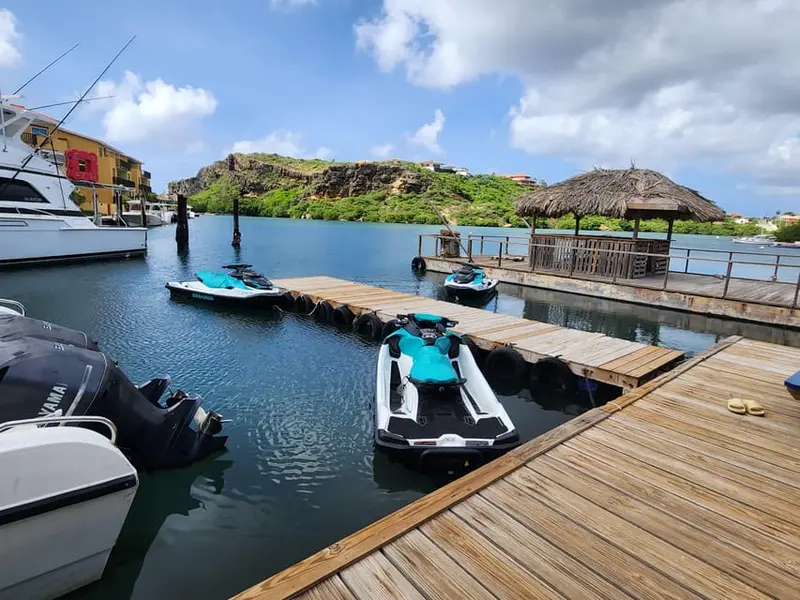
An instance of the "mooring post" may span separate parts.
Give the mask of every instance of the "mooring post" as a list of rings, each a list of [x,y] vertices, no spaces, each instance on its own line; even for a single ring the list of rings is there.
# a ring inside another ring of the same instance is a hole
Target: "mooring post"
[[[179,252],[187,250],[189,245],[188,212],[186,197],[182,194],[175,194],[177,202],[177,221],[175,237],[177,248]]]
[[[238,193],[235,193],[233,199],[233,230],[232,247],[239,248],[241,244],[241,235],[239,227],[239,200]],[[235,159],[233,154],[228,155],[228,168],[231,181],[233,181],[233,179],[235,168]]]
[[[145,200],[140,194],[140,211],[141,215],[142,227],[146,227],[147,225],[147,218],[145,204]]]

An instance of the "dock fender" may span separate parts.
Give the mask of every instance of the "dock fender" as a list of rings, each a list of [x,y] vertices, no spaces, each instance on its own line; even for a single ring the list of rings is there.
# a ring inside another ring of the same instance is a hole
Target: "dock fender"
[[[420,273],[425,273],[427,269],[426,263],[424,259],[420,256],[416,256],[411,260],[411,265],[412,271]]]
[[[346,305],[342,305],[337,308],[332,310],[330,320],[335,326],[343,328],[351,328],[354,320],[354,314]]]
[[[380,339],[384,324],[375,313],[363,313],[354,320],[353,329],[355,333],[365,338],[377,341]]]
[[[578,379],[563,360],[555,357],[545,357],[530,366],[529,385],[531,389],[538,387],[545,387],[563,394],[573,394],[577,391]]]
[[[317,321],[327,323],[331,322],[333,314],[333,309],[330,303],[326,301],[320,301],[317,305],[314,314]]]
[[[396,331],[402,327],[400,323],[397,319],[393,319],[383,324],[381,334],[381,339],[385,339],[392,333]]]
[[[294,303],[295,311],[300,314],[308,316],[315,308],[315,304],[313,300],[308,296],[304,294],[300,294],[295,298]]]
[[[490,351],[486,358],[484,368],[488,379],[496,384],[510,388],[522,383],[526,374],[527,364],[524,358],[514,349],[510,347],[501,347]]]
[[[295,299],[291,292],[286,291],[279,297],[278,304],[279,308],[286,310],[292,310],[295,305]]]

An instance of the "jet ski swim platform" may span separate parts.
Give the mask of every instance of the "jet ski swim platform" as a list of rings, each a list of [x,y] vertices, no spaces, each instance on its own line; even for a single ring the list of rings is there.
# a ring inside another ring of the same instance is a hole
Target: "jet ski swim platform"
[[[406,600],[445,599],[546,598],[550,599],[713,598],[796,598],[800,560],[800,472],[798,468],[800,404],[783,385],[800,364],[800,349],[733,337],[605,406],[593,409],[338,541],[235,596],[233,600],[282,600],[402,598]],[[764,417],[732,414],[726,407],[729,396],[758,401],[767,413]]]
[[[459,322],[451,331],[467,336],[470,343],[490,353],[486,358],[485,369],[493,369],[502,375],[524,370],[526,363],[553,366],[548,372],[565,385],[574,385],[582,378],[618,386],[627,392],[675,365],[684,356],[681,351],[613,338],[603,334],[574,330],[546,323],[491,312],[484,310],[333,278],[321,276],[304,278],[275,280],[273,284],[290,292],[295,298],[296,311],[307,314],[312,312],[321,320],[344,326],[355,326],[373,331],[373,339],[382,339],[381,327],[401,314],[430,313],[443,316]],[[570,373],[575,376],[572,382],[566,381]]]

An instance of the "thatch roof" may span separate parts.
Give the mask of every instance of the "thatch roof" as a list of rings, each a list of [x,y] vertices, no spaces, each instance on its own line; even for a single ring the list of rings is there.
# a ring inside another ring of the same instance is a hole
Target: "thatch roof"
[[[676,183],[654,170],[633,168],[627,169],[595,169],[564,181],[523,195],[516,202],[516,213],[521,216],[537,215],[551,217],[557,217],[570,213],[580,216],[595,215],[619,218],[678,218],[711,221],[724,220],[725,212],[694,190]]]

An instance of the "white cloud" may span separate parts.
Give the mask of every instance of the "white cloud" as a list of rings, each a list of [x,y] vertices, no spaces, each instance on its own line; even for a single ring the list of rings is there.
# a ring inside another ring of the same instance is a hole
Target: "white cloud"
[[[500,8],[495,0],[383,0],[383,12],[376,20],[360,22],[355,28],[357,47],[372,54],[381,70],[403,68],[412,84],[436,88],[450,88],[489,75],[515,75],[525,88],[522,98],[510,111],[511,145],[535,154],[556,154],[586,166],[602,163],[624,166],[633,159],[641,166],[669,169],[691,164],[753,177],[759,190],[790,191],[800,186],[800,72],[796,66],[800,50],[800,3],[795,0],[617,0],[605,4],[590,0],[504,0]]]
[[[17,65],[21,58],[17,45],[22,36],[16,29],[16,19],[13,13],[7,9],[0,9],[0,67],[12,67]]]
[[[370,154],[378,158],[388,158],[393,151],[395,147],[392,143],[387,143],[374,146],[369,150]]]
[[[317,158],[327,160],[333,155],[333,150],[322,145],[312,152],[305,151],[302,146],[303,134],[289,131],[274,131],[259,139],[238,141],[233,144],[232,152],[243,153],[272,153],[300,158]]]
[[[434,120],[430,123],[424,124],[409,138],[409,142],[414,145],[421,146],[433,153],[442,153],[443,151],[437,140],[444,127],[445,119],[443,112],[437,108],[434,113]]]
[[[96,96],[115,96],[111,99],[96,101],[88,105],[87,111],[103,111],[102,121],[105,129],[105,138],[110,142],[125,142],[148,141],[167,147],[195,150],[201,146],[198,129],[201,120],[215,112],[217,105],[216,97],[209,91],[189,86],[177,87],[160,79],[143,82],[139,75],[126,71],[121,82],[102,81],[97,85]]]

